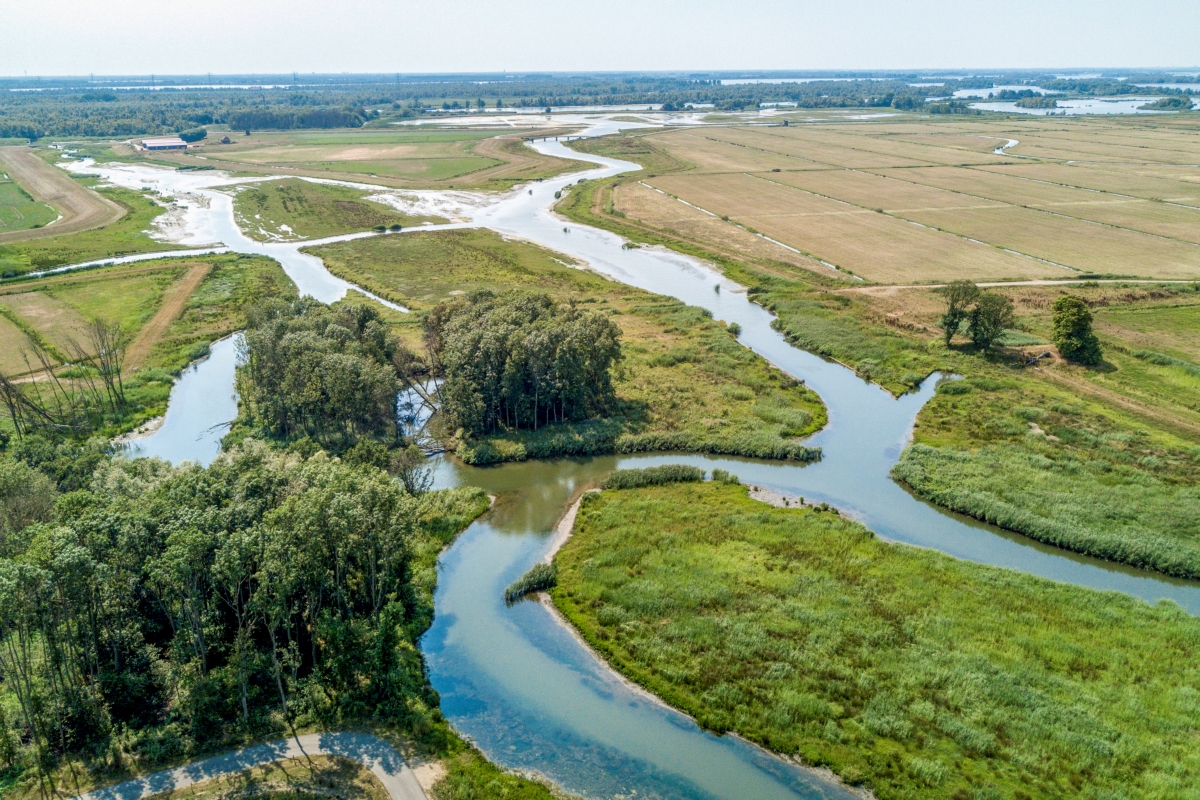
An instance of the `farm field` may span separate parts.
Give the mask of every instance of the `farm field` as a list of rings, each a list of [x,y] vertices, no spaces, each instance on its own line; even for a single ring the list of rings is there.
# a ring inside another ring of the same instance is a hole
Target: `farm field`
[[[113,223],[126,214],[128,210],[113,200],[89,189],[40,157],[44,152],[25,147],[0,147],[0,172],[19,187],[0,181],[0,243],[47,238],[89,230]]]
[[[570,539],[559,554],[554,601],[595,649],[619,671],[715,731],[733,731],[777,752],[831,769],[849,783],[865,785],[880,799],[977,797],[972,787],[987,787],[988,796],[1060,798],[1087,796],[1184,797],[1195,789],[1195,647],[1200,638],[1200,622],[1169,602],[1155,606],[1117,593],[1101,593],[944,556],[932,551],[882,542],[858,523],[815,508],[774,508],[747,496],[747,488],[713,481],[586,494]]]
[[[621,409],[609,418],[589,423],[551,426],[538,433],[494,436],[459,450],[460,456],[475,462],[573,454],[674,449],[780,458],[806,458],[808,449],[796,446],[799,438],[824,426],[825,412],[817,397],[737,343],[730,332],[696,308],[618,284],[566,263],[548,251],[482,230],[413,232],[313,247],[333,273],[414,310],[396,321],[398,331],[416,352],[424,351],[420,344],[425,316],[437,303],[471,291],[537,290],[563,301],[569,300],[609,312],[623,331],[624,362],[614,381]]]
[[[55,221],[59,215],[46,203],[37,202],[3,171],[3,165],[0,163],[0,233],[27,230],[41,227]]]
[[[258,183],[236,185],[227,190],[234,195],[234,211],[239,227],[249,236],[260,241],[293,241],[299,239],[312,239],[367,230],[380,226],[408,226],[425,222],[441,223],[448,221],[439,217],[406,215],[382,203],[368,200],[369,191],[350,187],[320,184],[301,179],[289,178]]]
[[[277,174],[363,182],[406,188],[475,188],[489,190],[506,189],[517,183],[580,169],[579,163],[542,156],[524,146],[519,129],[434,131],[399,128],[392,130],[361,130],[294,132],[253,132],[249,138],[238,132],[229,132],[230,144],[220,144],[220,135],[214,134],[186,153],[157,153],[148,158],[124,145],[104,148],[118,159],[148,160],[175,165],[224,169],[238,175]]]
[[[617,154],[617,141],[643,140],[643,149],[669,155],[670,164],[659,158],[637,180],[726,219],[686,221],[667,202],[638,191],[595,189],[625,222],[652,230],[672,226],[688,243],[754,259],[766,269],[770,261],[792,262],[778,246],[774,253],[730,246],[740,235],[721,226],[750,228],[799,251],[816,263],[829,262],[872,283],[920,283],[965,278],[980,280],[1059,278],[1075,273],[1174,279],[1200,279],[1200,172],[1195,123],[1189,119],[1152,121],[1126,118],[947,119],[743,126],[640,132],[579,144],[582,149]],[[992,152],[997,146],[1016,140],[1002,155]],[[610,182],[621,186],[635,179],[626,177]]]

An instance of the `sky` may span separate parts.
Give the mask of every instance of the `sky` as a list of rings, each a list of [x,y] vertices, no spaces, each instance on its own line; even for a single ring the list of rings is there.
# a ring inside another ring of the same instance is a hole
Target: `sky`
[[[265,73],[730,70],[936,69],[1132,67],[1187,67],[1200,63],[1195,0],[753,0],[285,0],[202,0],[192,3],[163,0],[0,0],[0,76]]]

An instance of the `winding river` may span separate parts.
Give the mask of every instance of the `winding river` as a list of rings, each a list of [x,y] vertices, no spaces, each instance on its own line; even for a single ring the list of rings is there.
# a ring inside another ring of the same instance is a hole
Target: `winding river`
[[[422,641],[431,680],[453,725],[500,765],[545,775],[568,791],[596,798],[637,797],[736,799],[850,797],[851,793],[830,780],[774,757],[734,737],[715,737],[625,682],[592,655],[548,609],[533,601],[505,608],[501,590],[547,552],[555,523],[574,497],[613,468],[679,462],[731,470],[745,481],[836,506],[886,539],[936,549],[957,557],[1103,590],[1121,591],[1152,602],[1166,597],[1200,614],[1200,586],[1067,553],[937,509],[905,492],[888,474],[907,442],[918,410],[934,393],[936,374],[917,392],[898,399],[841,366],[794,348],[770,327],[771,314],[748,300],[744,292],[699,261],[657,248],[623,249],[620,237],[565,221],[549,212],[556,192],[579,180],[579,174],[536,183],[471,210],[471,222],[566,253],[615,280],[710,309],[716,318],[742,325],[740,341],[819,393],[829,409],[829,425],[811,440],[824,449],[823,461],[807,465],[688,455],[589,458],[472,468],[444,458],[437,463],[438,486],[477,485],[498,496],[494,510],[469,528],[441,557],[434,624]],[[119,184],[208,199],[187,209],[197,232],[192,244],[220,242],[233,250],[275,256],[304,293],[329,302],[356,288],[330,275],[316,258],[298,252],[301,243],[258,244],[238,231],[228,197],[208,188],[231,180],[129,165],[89,167]],[[139,443],[143,452],[208,461],[216,451],[201,435],[215,423],[172,413],[194,394],[231,397],[234,362],[214,354],[176,385],[166,425]],[[626,162],[577,154],[552,140],[532,145],[547,154],[589,161],[600,167],[583,175],[592,179],[638,168]],[[587,135],[601,135],[629,125],[606,119],[588,119]]]

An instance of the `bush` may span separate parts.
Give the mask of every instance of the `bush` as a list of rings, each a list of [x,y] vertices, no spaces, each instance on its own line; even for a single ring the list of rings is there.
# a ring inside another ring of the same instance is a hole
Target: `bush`
[[[191,130],[185,131],[179,134],[179,138],[186,142],[191,143],[203,140],[207,137],[207,130],[203,128],[199,128]]]
[[[740,485],[740,481],[737,475],[728,472],[719,468],[712,471],[712,480],[716,482],[733,485]]]
[[[704,471],[693,466],[675,464],[639,469],[624,469],[614,471],[601,485],[601,489],[629,489],[655,485],[702,481],[704,477]]]

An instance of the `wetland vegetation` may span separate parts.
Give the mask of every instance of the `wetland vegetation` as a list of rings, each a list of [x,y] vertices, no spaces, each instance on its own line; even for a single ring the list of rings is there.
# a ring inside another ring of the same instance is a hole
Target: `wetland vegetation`
[[[1184,797],[1195,791],[1196,680],[1194,652],[1200,641],[1200,623],[1169,602],[1154,606],[1116,593],[1099,593],[878,540],[862,526],[829,510],[773,508],[748,497],[746,487],[715,481],[620,489],[585,495],[571,538],[559,553],[554,601],[595,649],[618,670],[713,730],[735,732],[780,753],[833,769],[844,781],[869,788],[878,798]]]

